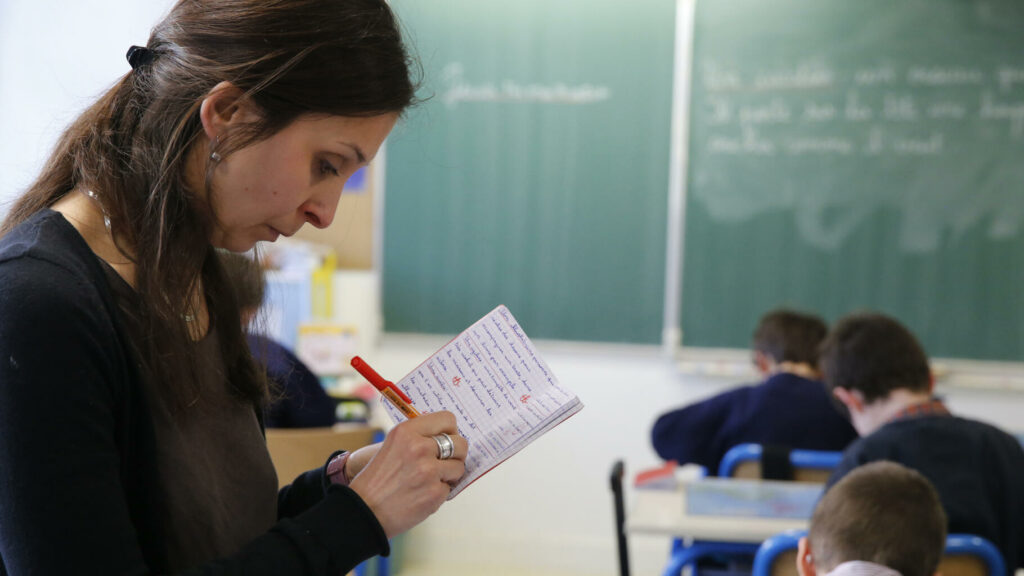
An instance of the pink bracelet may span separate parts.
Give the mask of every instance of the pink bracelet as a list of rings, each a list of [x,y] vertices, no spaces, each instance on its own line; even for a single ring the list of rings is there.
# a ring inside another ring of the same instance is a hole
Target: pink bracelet
[[[347,476],[345,468],[351,452],[343,452],[330,460],[327,465],[326,470],[326,475],[331,483],[347,486],[349,485],[350,480]]]

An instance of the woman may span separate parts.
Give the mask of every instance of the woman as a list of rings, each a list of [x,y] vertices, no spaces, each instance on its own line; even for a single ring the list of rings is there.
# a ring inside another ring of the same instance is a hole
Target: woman
[[[128,51],[131,70],[68,128],[35,184],[17,201],[0,230],[0,444],[0,574],[151,573],[340,574],[372,555],[388,552],[387,538],[406,531],[437,509],[463,471],[467,447],[450,413],[429,414],[395,427],[382,444],[349,454],[325,455],[326,467],[302,475],[280,492],[261,432],[260,409],[268,394],[245,346],[237,307],[215,255],[216,247],[238,252],[294,232],[307,222],[322,228],[331,223],[346,178],[371,159],[414,96],[407,57],[393,16],[383,0],[181,0],[152,32],[148,44]],[[441,461],[441,446],[453,441],[454,457]]]

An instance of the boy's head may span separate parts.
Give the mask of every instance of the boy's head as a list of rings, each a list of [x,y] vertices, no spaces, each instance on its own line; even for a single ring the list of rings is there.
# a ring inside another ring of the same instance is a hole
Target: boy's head
[[[753,334],[752,347],[756,354],[758,366],[763,371],[768,372],[766,365],[770,363],[779,364],[786,362],[797,364],[805,364],[815,368],[817,361],[817,349],[827,332],[827,327],[821,317],[785,309],[778,309],[767,313],[760,320]]]
[[[887,398],[894,390],[902,389],[914,392],[929,393],[932,385],[931,374],[926,354],[912,333],[895,319],[879,314],[867,313],[847,316],[839,321],[825,339],[820,348],[819,366],[825,382],[832,391],[838,388],[859,393],[864,404],[871,404],[878,400]]]
[[[841,479],[819,501],[811,518],[808,536],[801,539],[798,552],[797,566],[801,576],[824,575],[845,562],[866,561],[885,566],[897,571],[904,576],[931,576],[935,573],[945,547],[947,519],[936,491],[930,482],[920,473],[893,462],[879,461],[860,466]]]

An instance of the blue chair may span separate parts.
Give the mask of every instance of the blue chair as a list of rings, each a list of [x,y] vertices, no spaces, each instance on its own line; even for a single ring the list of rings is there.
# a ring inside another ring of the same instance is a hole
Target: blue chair
[[[794,530],[782,533],[772,537],[762,543],[755,556],[751,576],[780,576],[796,573],[796,554],[800,538],[806,535],[806,530]]]
[[[799,481],[825,483],[833,470],[839,465],[842,455],[840,451],[822,451],[798,449],[789,450],[789,460],[793,470],[793,480]],[[761,478],[761,461],[764,454],[764,448],[759,444],[740,444],[732,448],[726,453],[721,462],[718,471],[718,477]]]
[[[757,551],[760,545],[751,543],[714,542],[710,541],[695,541],[688,546],[680,539],[674,539],[669,561],[663,572],[663,576],[679,576],[685,567],[690,566],[695,575],[697,571],[697,562],[703,559],[720,558],[751,558]]]
[[[938,569],[943,576],[1006,576],[1005,563],[1000,552],[990,541],[977,536],[966,534],[951,534],[947,536],[944,554]],[[795,561],[799,539],[807,533],[803,530],[797,530],[776,535],[762,543],[755,556],[751,576],[782,576],[796,573]]]
[[[981,537],[967,534],[950,534],[947,538],[946,546],[943,559],[940,563],[939,570],[945,576],[1002,576],[1007,574],[1004,560],[998,549],[989,541]]]

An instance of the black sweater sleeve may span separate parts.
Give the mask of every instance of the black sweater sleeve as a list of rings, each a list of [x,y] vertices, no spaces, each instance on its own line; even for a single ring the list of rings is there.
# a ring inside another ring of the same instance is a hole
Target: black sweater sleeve
[[[145,574],[160,571],[151,564],[139,541],[146,541],[145,524],[137,520],[154,512],[136,509],[128,496],[132,475],[125,470],[137,463],[125,457],[125,447],[135,440],[124,433],[126,419],[147,417],[125,410],[123,399],[132,382],[112,316],[111,301],[94,276],[56,260],[25,256],[0,259],[0,575],[99,574]],[[387,551],[387,539],[373,514],[355,493],[344,487],[329,487],[326,494],[315,472],[308,478],[301,477],[283,503],[303,501],[294,510],[305,510],[282,519],[270,530],[233,555],[191,570],[189,574],[342,574],[366,558]]]

